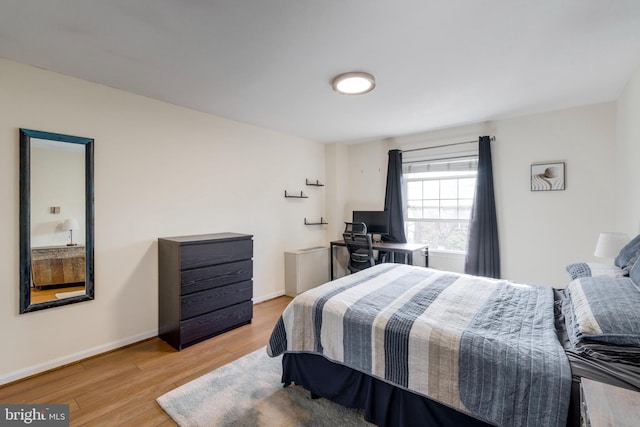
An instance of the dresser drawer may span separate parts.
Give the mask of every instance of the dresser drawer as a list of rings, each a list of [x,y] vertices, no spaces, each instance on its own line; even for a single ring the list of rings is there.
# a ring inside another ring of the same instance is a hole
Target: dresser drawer
[[[253,306],[251,300],[243,303],[238,304],[193,318],[180,322],[180,340],[182,345],[188,344],[206,338],[210,337],[242,324],[249,323],[252,317],[252,310]]]
[[[242,302],[251,300],[252,296],[252,280],[245,281],[190,294],[186,296],[181,297],[181,320],[185,320],[196,316]]]
[[[180,267],[182,270],[203,267],[208,265],[225,263],[252,258],[253,250],[253,240],[249,239],[223,242],[208,242],[193,244],[186,244],[181,247],[181,263]]]
[[[237,282],[249,280],[253,278],[253,260],[245,260],[230,263],[183,271],[181,273],[181,295],[187,295],[192,293],[226,285]]]

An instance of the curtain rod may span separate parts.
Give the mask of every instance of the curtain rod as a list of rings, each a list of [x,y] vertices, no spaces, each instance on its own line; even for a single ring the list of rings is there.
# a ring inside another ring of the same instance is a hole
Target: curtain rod
[[[402,150],[403,153],[417,151],[432,149],[446,147],[460,145],[473,143],[477,143],[479,141],[475,140],[471,140],[473,141],[468,141],[441,145],[412,149],[406,150]],[[490,141],[495,141],[495,136],[491,136],[493,137],[490,137]]]

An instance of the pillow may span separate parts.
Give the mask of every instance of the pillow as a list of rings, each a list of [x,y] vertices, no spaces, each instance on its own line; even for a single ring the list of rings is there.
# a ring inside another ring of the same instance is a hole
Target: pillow
[[[574,311],[578,339],[607,344],[640,346],[640,296],[640,289],[628,278],[591,277],[574,280],[568,286],[568,291]]]
[[[629,276],[632,281],[638,286],[640,287],[640,259],[636,259],[636,260],[634,264],[630,270]]]
[[[623,247],[618,255],[615,259],[615,265],[623,269],[629,270],[633,265],[631,261],[640,251],[640,234],[632,240]]]
[[[585,277],[596,277],[600,276],[617,278],[625,276],[625,272],[618,266],[606,264],[588,263],[575,263],[567,266],[566,269],[572,280]]]
[[[630,271],[640,257],[640,250],[629,262],[626,268],[623,269],[625,276],[629,276],[630,275]]]

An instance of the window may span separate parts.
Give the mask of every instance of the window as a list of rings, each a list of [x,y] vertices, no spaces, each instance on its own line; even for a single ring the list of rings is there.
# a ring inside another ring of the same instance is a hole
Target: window
[[[477,166],[477,156],[464,156],[459,158],[413,161],[405,161],[403,165],[403,174],[405,203],[404,210],[406,234],[408,242],[427,242],[430,249],[463,252],[467,250],[468,231],[476,184]]]

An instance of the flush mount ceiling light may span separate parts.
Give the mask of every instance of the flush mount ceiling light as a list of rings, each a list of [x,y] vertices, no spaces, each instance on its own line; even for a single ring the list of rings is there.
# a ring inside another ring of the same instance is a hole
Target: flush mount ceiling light
[[[375,86],[375,79],[373,75],[365,72],[350,72],[337,75],[332,82],[333,90],[341,94],[354,95],[367,93],[373,90]]]

